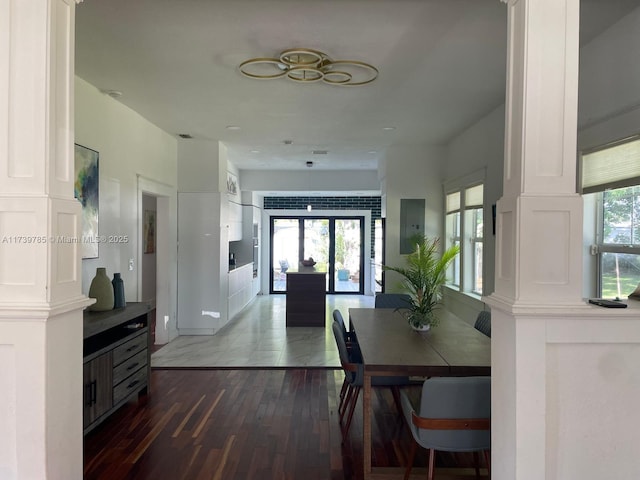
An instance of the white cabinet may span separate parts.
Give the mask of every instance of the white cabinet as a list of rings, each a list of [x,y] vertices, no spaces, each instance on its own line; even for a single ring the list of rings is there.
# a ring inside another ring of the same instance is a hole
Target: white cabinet
[[[253,264],[248,264],[230,271],[229,276],[228,317],[230,320],[246,306],[253,299]]]
[[[228,240],[231,241],[238,241],[242,239],[242,222],[243,218],[242,205],[234,202],[228,201],[228,206],[229,237]]]
[[[222,202],[226,202],[226,198],[221,199],[221,193],[178,193],[178,300],[177,325],[181,335],[212,335],[228,321],[225,317],[227,296],[227,284],[228,258],[227,253],[221,254],[222,242],[226,242],[227,227],[221,228]],[[202,313],[203,311],[220,313],[220,318]]]

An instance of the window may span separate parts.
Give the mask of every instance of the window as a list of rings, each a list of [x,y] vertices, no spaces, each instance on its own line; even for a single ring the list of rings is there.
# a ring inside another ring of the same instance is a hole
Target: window
[[[617,297],[624,298],[640,284],[640,138],[634,137],[582,154],[581,159],[582,176],[581,181],[582,192],[595,194],[596,200],[584,204],[594,205],[596,222],[596,236],[592,252],[596,255],[597,265],[596,291],[598,296],[609,298]]]
[[[451,265],[448,276],[451,285],[456,287],[461,291],[482,295],[484,218],[483,209],[483,184],[478,184],[446,194],[446,217],[445,222],[446,246],[459,245],[461,249],[460,254]]]
[[[446,208],[447,212],[446,217],[446,248],[460,245],[460,208],[461,204],[460,197],[460,191],[451,193],[446,196]],[[460,287],[460,259],[461,255],[458,255],[452,263],[450,264],[448,278],[451,285]]]

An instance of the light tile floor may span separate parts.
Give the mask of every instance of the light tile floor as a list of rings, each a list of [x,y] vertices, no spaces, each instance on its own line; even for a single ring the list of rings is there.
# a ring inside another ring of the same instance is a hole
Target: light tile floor
[[[339,309],[348,324],[348,308],[373,307],[374,297],[358,295],[327,295],[326,320],[325,327],[285,327],[286,295],[259,295],[253,301],[216,335],[208,336],[181,336],[154,352],[151,357],[151,367],[339,367],[340,363],[331,327],[333,309]]]

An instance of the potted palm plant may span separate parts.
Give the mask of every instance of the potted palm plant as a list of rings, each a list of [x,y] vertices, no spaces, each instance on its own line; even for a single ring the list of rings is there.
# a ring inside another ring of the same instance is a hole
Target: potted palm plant
[[[406,256],[406,266],[402,267],[383,265],[383,270],[397,272],[402,278],[401,285],[411,299],[407,308],[398,309],[405,317],[410,325],[417,330],[426,330],[437,325],[438,319],[433,310],[439,305],[442,298],[442,287],[446,281],[447,268],[459,252],[459,246],[455,245],[450,247],[443,252],[442,256],[439,255],[439,239],[427,237],[423,235],[415,235],[411,240],[415,247],[414,251]]]

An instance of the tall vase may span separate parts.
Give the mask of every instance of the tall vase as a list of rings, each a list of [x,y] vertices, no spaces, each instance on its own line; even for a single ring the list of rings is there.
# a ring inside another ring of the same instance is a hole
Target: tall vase
[[[114,277],[112,281],[114,296],[114,308],[122,308],[126,305],[123,280],[120,273],[114,273]]]
[[[91,283],[88,296],[96,299],[96,302],[88,308],[92,311],[106,311],[114,309],[114,292],[112,284],[106,273],[106,268],[102,267],[98,267],[96,270],[96,274]]]

